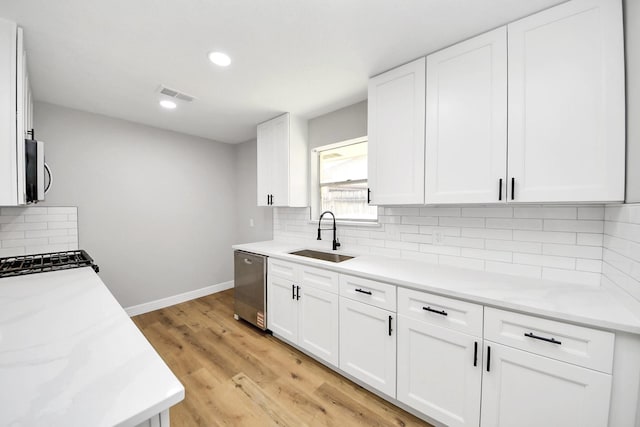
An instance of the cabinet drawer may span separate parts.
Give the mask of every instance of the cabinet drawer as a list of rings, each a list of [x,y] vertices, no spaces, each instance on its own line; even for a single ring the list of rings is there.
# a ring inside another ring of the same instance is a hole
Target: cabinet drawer
[[[340,295],[394,312],[396,311],[396,286],[389,284],[366,279],[347,275],[340,275]]]
[[[298,280],[299,276],[299,265],[285,261],[269,258],[268,265],[268,270],[266,274],[294,281]]]
[[[311,267],[303,266],[299,266],[300,270],[300,280],[302,285],[320,289],[335,294],[339,294],[339,275],[337,272]]]
[[[487,307],[485,311],[485,322],[484,335],[485,339],[517,348],[533,353],[585,367],[607,373],[612,373],[614,338],[613,333],[588,328]]]
[[[455,330],[478,337],[482,337],[483,321],[483,307],[480,305],[457,300],[410,289],[398,288],[398,314],[431,324]]]

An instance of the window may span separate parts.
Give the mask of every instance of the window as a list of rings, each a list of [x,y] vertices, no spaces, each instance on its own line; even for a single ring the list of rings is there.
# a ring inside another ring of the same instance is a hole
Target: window
[[[335,214],[336,219],[356,221],[377,221],[377,207],[367,204],[368,187],[367,174],[367,138],[360,138],[355,140],[347,141],[343,143],[317,148],[315,152],[317,163],[316,183],[317,187],[315,201],[317,206],[314,210],[316,219],[322,211],[330,210]]]

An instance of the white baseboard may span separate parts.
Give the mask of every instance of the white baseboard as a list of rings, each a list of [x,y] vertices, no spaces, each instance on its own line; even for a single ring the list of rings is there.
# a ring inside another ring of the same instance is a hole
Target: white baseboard
[[[208,295],[226,290],[234,287],[234,280],[229,281],[209,286],[191,291],[176,295],[145,303],[125,308],[126,313],[131,317],[181,303]]]

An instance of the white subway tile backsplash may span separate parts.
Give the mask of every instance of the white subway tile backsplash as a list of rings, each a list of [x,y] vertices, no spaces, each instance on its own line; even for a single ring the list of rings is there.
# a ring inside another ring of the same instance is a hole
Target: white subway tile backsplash
[[[603,234],[585,233],[577,233],[577,245],[594,246],[603,246]]]
[[[640,204],[626,204],[617,206],[606,206],[604,215],[605,219],[602,264],[602,274],[604,278],[603,282],[612,283],[625,291],[632,297],[640,302]]]
[[[513,235],[513,240],[537,242],[575,244],[576,242],[576,233],[545,231],[514,230]]]
[[[28,239],[25,238],[21,239],[6,239],[2,240],[2,248],[20,247],[24,247],[34,245],[44,245],[48,243],[48,239],[44,238],[39,238]]]
[[[512,218],[486,218],[486,228],[507,229],[534,230],[543,230],[543,219],[534,219]]]
[[[571,245],[563,244],[543,243],[543,254],[548,255],[565,256],[570,257],[596,259],[602,259],[602,247]]]
[[[49,207],[31,206],[29,207],[12,207],[0,208],[0,257],[24,255],[78,249],[77,207]]]
[[[455,217],[439,217],[439,226],[460,227],[466,227],[470,228],[485,227],[485,218],[477,218]]]
[[[596,220],[552,220],[544,219],[543,229],[546,231],[559,231],[576,232],[599,233],[603,233],[603,222]]]
[[[513,217],[513,207],[472,207],[468,208],[461,208],[461,215],[464,217],[500,217],[509,218]]]
[[[419,207],[402,206],[378,207],[380,228],[371,229],[350,225],[338,225],[338,234],[343,244],[342,249],[366,253],[381,254],[432,263],[537,278],[552,277],[556,280],[569,281],[591,285],[600,272],[605,271],[602,252],[605,217],[611,224],[607,227],[619,234],[635,230],[626,226],[621,226],[605,206],[536,206],[475,206]],[[315,243],[317,225],[309,222],[309,208],[274,208],[274,238],[302,242]],[[632,277],[636,270],[631,265],[627,276]],[[631,213],[618,209],[623,214],[631,217]]]
[[[24,222],[24,216],[7,215],[5,216],[0,216],[0,224],[22,223]]]
[[[536,242],[528,242],[509,240],[494,240],[488,239],[484,241],[486,249],[514,252],[526,253],[541,254],[542,252],[542,243]]]
[[[604,206],[598,206],[594,207],[578,207],[578,219],[597,220],[604,220],[604,214],[605,210]]]
[[[496,229],[480,228],[465,228],[461,230],[461,235],[465,237],[482,238],[486,239],[509,240],[513,240],[513,230]]]
[[[0,224],[0,231],[19,231],[38,230],[42,230],[47,229],[47,223],[9,223],[5,224]]]
[[[506,251],[500,251],[480,249],[466,248],[461,248],[461,256],[471,258],[496,261],[511,262],[513,261],[513,253]]]

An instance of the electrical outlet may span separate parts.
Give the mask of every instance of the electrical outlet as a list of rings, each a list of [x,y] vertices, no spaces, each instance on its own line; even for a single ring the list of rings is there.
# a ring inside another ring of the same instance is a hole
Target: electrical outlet
[[[432,237],[433,239],[432,243],[435,245],[439,245],[443,244],[444,238],[443,231],[441,230],[434,230],[433,233]]]

